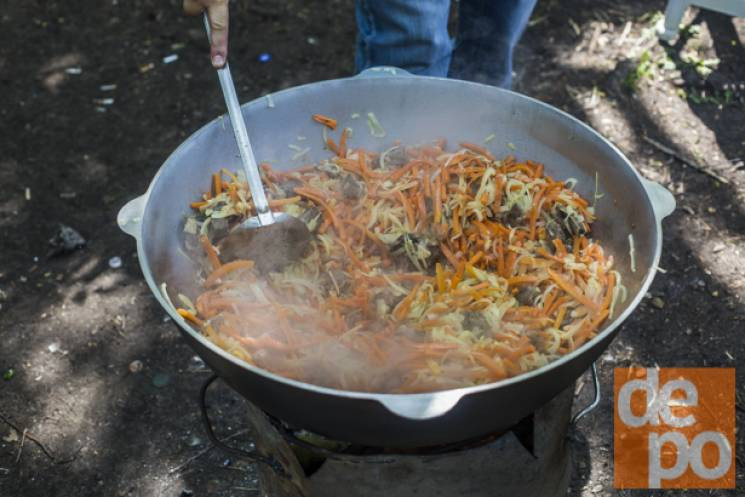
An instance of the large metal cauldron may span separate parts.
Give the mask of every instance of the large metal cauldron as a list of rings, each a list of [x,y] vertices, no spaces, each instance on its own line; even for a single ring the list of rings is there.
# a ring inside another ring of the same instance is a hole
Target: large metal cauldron
[[[593,235],[611,251],[629,293],[626,301],[592,341],[558,361],[524,375],[491,384],[425,394],[376,394],[336,390],[287,379],[249,365],[219,349],[187,324],[166,301],[159,288],[165,281],[171,293],[197,294],[195,268],[182,249],[182,227],[189,203],[208,187],[210,173],[221,167],[238,170],[240,163],[229,119],[220,116],[192,135],[168,158],[152,181],[146,193],[125,205],[119,214],[119,226],[136,239],[140,265],[153,294],[179,326],[192,347],[229,385],[267,412],[279,418],[328,437],[373,446],[426,446],[464,440],[507,428],[551,399],[578,378],[608,345],[622,321],[635,309],[654,277],[661,250],[661,220],[675,209],[672,195],[660,185],[644,180],[617,148],[580,121],[548,105],[516,93],[470,82],[414,76],[392,68],[374,68],[352,78],[320,82],[286,90],[245,104],[243,110],[257,158],[287,170],[329,156],[323,148],[320,126],[309,118],[317,112],[338,118],[341,126],[354,128],[351,144],[381,151],[397,139],[410,145],[445,136],[451,145],[461,141],[479,142],[492,133],[497,137],[487,145],[498,157],[514,152],[517,157],[545,163],[547,173],[558,179],[577,178],[577,190],[588,199],[593,197],[597,172],[600,192]],[[383,139],[370,136],[365,116],[372,111],[388,133]],[[312,148],[306,157],[293,161],[290,143]],[[629,233],[634,237],[636,272],[630,270]]]

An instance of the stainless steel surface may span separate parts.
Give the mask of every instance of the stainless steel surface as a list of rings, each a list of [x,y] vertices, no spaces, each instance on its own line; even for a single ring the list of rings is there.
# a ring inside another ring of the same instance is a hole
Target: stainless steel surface
[[[231,386],[271,415],[329,437],[370,445],[418,446],[463,440],[508,427],[558,394],[591,366],[612,339],[622,321],[634,310],[652,281],[660,255],[662,239],[661,220],[675,208],[672,195],[659,185],[643,180],[618,149],[586,125],[556,108],[519,94],[479,84],[454,80],[408,76],[399,70],[389,68],[363,72],[359,77],[315,83],[290,89],[245,104],[242,109],[259,158],[285,171],[329,156],[321,140],[321,126],[311,120],[311,114],[320,113],[338,118],[341,126],[354,129],[350,146],[382,150],[397,140],[411,145],[445,136],[451,145],[463,140],[477,142],[494,133],[497,137],[486,145],[497,156],[511,155],[544,163],[546,172],[556,178],[576,177],[578,192],[592,200],[597,172],[601,197],[596,208],[598,218],[592,233],[612,253],[629,294],[595,338],[571,354],[534,371],[496,383],[434,393],[403,395],[340,391],[287,379],[244,363],[220,349],[190,327],[169,305],[158,288],[164,281],[174,296],[177,291],[191,296],[197,292],[193,265],[182,249],[182,226],[191,201],[199,196],[217,167],[240,168],[240,158],[230,127],[221,116],[192,135],[167,160],[152,181],[146,195],[124,206],[119,217],[120,226],[137,239],[139,260],[150,288],[181,329],[192,346]],[[352,119],[351,114],[373,112],[387,131],[385,139],[370,135],[364,118]],[[307,155],[293,161],[292,142],[311,148]],[[636,272],[630,269],[629,234],[633,234],[636,257]],[[298,136],[308,137],[305,141],[296,142]]]
[[[290,264],[301,259],[307,254],[314,236],[303,221],[284,213],[274,213],[274,223],[267,225],[261,225],[258,217],[250,218],[234,228],[225,236],[216,243],[222,260],[226,262],[241,259],[254,261],[256,269],[262,274],[267,274],[274,271],[281,271]]]
[[[252,196],[252,200],[257,211],[259,221],[262,226],[274,223],[275,219],[269,207],[257,164],[249,138],[242,112],[236,93],[228,63],[226,62],[224,66],[217,70],[219,80],[226,104],[242,164]],[[206,10],[203,17],[208,40],[211,40],[210,22]]]

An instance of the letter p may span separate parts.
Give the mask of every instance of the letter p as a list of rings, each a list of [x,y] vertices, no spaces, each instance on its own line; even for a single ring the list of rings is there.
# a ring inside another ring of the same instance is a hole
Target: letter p
[[[657,489],[661,488],[661,480],[668,480],[675,479],[683,475],[687,468],[689,463],[689,456],[688,458],[689,447],[687,438],[682,433],[670,431],[660,435],[653,433],[649,433],[649,488]],[[672,443],[676,449],[676,460],[674,465],[670,467],[662,467],[662,448],[667,443]]]

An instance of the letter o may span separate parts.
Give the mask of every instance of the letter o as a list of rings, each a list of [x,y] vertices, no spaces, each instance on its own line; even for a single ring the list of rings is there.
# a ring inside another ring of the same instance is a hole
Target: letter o
[[[732,449],[727,438],[722,433],[714,431],[705,431],[698,434],[693,440],[690,446],[689,453],[689,463],[691,468],[697,476],[704,479],[711,480],[719,479],[727,473],[732,463]],[[716,466],[712,468],[707,468],[703,461],[703,449],[706,443],[711,443],[717,446],[719,454],[719,460]]]

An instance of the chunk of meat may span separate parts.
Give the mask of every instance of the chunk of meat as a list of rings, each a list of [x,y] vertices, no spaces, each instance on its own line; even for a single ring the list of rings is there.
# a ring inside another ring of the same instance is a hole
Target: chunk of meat
[[[345,199],[352,200],[356,200],[362,197],[364,193],[365,189],[364,184],[356,179],[353,174],[347,174],[343,179],[341,183],[341,188],[342,194]]]
[[[394,148],[387,153],[385,157],[385,166],[391,168],[398,168],[403,166],[409,162],[409,159],[403,146],[399,146]]]
[[[512,227],[516,226],[524,221],[525,216],[521,209],[515,204],[506,212],[500,213],[497,217],[504,225]]]
[[[475,333],[480,333],[488,331],[490,328],[489,324],[482,312],[466,311],[464,314],[463,328],[471,331]]]
[[[541,293],[535,286],[529,285],[523,285],[520,289],[515,296],[516,300],[523,306],[533,306],[535,300]]]

